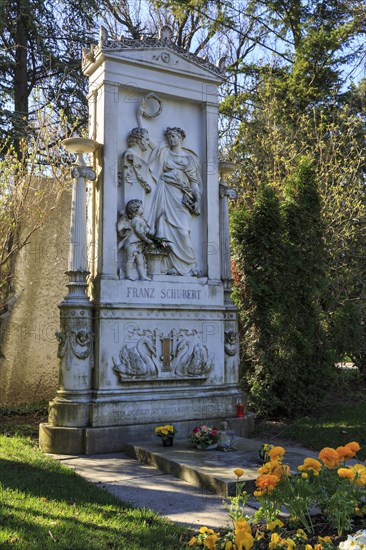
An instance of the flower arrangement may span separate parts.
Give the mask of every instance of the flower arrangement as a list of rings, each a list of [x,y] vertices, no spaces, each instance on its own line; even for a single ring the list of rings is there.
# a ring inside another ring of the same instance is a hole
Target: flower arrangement
[[[153,243],[154,244],[147,247],[147,251],[151,251],[150,252],[155,250],[162,253],[169,253],[171,250],[171,241],[170,241],[164,237],[157,237],[156,235],[149,233],[145,234],[149,240],[150,239]]]
[[[203,547],[218,550],[357,550],[366,549],[366,530],[361,528],[365,527],[366,507],[366,466],[360,463],[346,464],[348,460],[355,457],[360,448],[358,442],[351,442],[334,449],[327,447],[321,450],[317,458],[307,457],[298,467],[297,472],[292,474],[288,465],[284,463],[285,448],[277,446],[270,446],[264,450],[268,455],[268,461],[258,469],[258,476],[255,481],[256,488],[253,494],[260,506],[259,510],[251,517],[246,514],[245,508],[249,495],[244,490],[244,482],[240,481],[245,471],[238,467],[233,471],[236,476],[236,495],[228,498],[227,509],[233,526],[218,532],[202,527],[197,535],[188,542],[187,548],[198,549]],[[289,516],[278,517],[284,509]]]
[[[191,442],[198,446],[202,448],[206,448],[217,443],[219,436],[219,431],[214,427],[210,427],[204,424],[196,426],[192,431],[190,438]]]
[[[159,426],[155,428],[155,434],[156,436],[164,439],[165,438],[169,437],[174,438],[176,431],[175,427],[172,425],[162,425],[164,426]]]

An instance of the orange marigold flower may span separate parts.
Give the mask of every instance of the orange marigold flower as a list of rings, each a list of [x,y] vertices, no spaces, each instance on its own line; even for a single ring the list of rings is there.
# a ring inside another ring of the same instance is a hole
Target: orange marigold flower
[[[260,476],[255,480],[256,485],[260,490],[270,492],[274,489],[279,481],[279,479],[276,475],[270,474],[265,474]]]
[[[283,447],[277,446],[273,446],[268,452],[268,454],[272,461],[273,460],[281,460],[284,454],[285,454],[285,450]]]
[[[350,466],[349,470],[351,470],[355,473],[354,482],[355,485],[361,487],[366,486],[366,468],[364,465],[360,464],[355,464],[354,466]]]
[[[353,441],[346,444],[345,446],[351,448],[354,453],[356,454],[361,448],[358,442]]]
[[[196,544],[197,540],[197,538],[193,536],[189,541],[188,544],[188,546],[194,546],[192,545]]]
[[[345,446],[341,446],[337,448],[336,451],[338,453],[342,460],[346,460],[355,456],[356,453],[350,448],[352,447]]]
[[[350,468],[339,468],[337,472],[339,476],[345,478],[353,480],[355,476],[356,475],[354,471],[349,469]]]
[[[315,473],[316,471],[317,473],[321,470],[322,466],[321,463],[317,460],[313,458],[309,457],[308,457],[304,459],[304,463],[302,465],[298,466],[298,470],[302,472],[306,472],[311,471]]]
[[[266,463],[259,468],[258,467],[258,472],[261,474],[267,474],[272,472],[273,468],[273,462],[271,461]],[[276,462],[276,466],[277,465],[280,463]]]
[[[290,468],[288,465],[284,464],[278,464],[278,466],[273,469],[271,473],[279,478],[283,478],[281,477],[285,475],[288,476],[290,475]]]
[[[339,464],[341,460],[341,458],[335,449],[326,447],[320,451],[318,457],[323,463],[326,467],[331,469],[336,468]]]
[[[259,474],[271,474],[275,475],[279,478],[280,478],[284,475],[289,475],[290,473],[290,469],[288,465],[281,464],[278,460],[270,460],[272,461],[268,462],[258,469]]]

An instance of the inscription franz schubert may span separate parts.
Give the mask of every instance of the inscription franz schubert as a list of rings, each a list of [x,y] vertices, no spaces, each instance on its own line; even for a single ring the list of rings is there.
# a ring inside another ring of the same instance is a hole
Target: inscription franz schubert
[[[159,289],[153,288],[143,288],[127,287],[127,298],[140,298],[168,300],[201,300],[201,290],[189,289],[163,288]]]

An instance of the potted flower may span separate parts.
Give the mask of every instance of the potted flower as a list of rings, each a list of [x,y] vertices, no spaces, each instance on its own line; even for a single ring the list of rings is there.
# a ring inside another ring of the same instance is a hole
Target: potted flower
[[[219,436],[219,431],[214,427],[210,427],[204,424],[197,426],[192,430],[190,438],[191,442],[194,443],[197,448],[202,450],[213,449],[217,447],[217,443]]]
[[[162,440],[162,445],[165,446],[172,446],[173,444],[174,437],[176,433],[176,428],[172,425],[162,425],[164,426],[159,426],[155,428],[155,434],[156,436],[161,438]]]

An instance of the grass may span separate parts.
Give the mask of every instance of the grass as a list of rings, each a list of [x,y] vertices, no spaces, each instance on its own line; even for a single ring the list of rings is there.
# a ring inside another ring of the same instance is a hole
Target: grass
[[[358,441],[362,448],[358,455],[358,459],[365,460],[366,456],[366,402],[365,398],[366,388],[357,370],[349,369],[338,369],[336,382],[322,406],[314,406],[314,414],[300,418],[293,422],[283,422],[277,423],[277,428],[272,430],[272,442],[276,443],[276,439],[283,439],[296,442],[307,448],[318,451],[325,447],[331,447],[335,448],[351,441]],[[261,429],[265,431],[265,422]]]
[[[365,460],[366,456],[366,426],[364,420],[366,417],[366,402],[361,403],[349,404],[335,404],[333,408],[323,412],[321,417],[316,418],[312,417],[304,417],[284,431],[283,434],[287,438],[294,440],[311,449],[318,450],[324,447],[331,447],[335,448],[351,441],[358,441],[363,448],[358,454],[359,459]]]
[[[44,454],[38,449],[36,441],[22,436],[0,436],[0,548],[8,548],[34,550],[62,549],[66,550],[102,550],[111,549],[134,550],[145,550],[180,549],[189,537],[188,531],[165,520],[149,510],[135,508],[116,499],[111,495],[86,481],[69,469]]]

